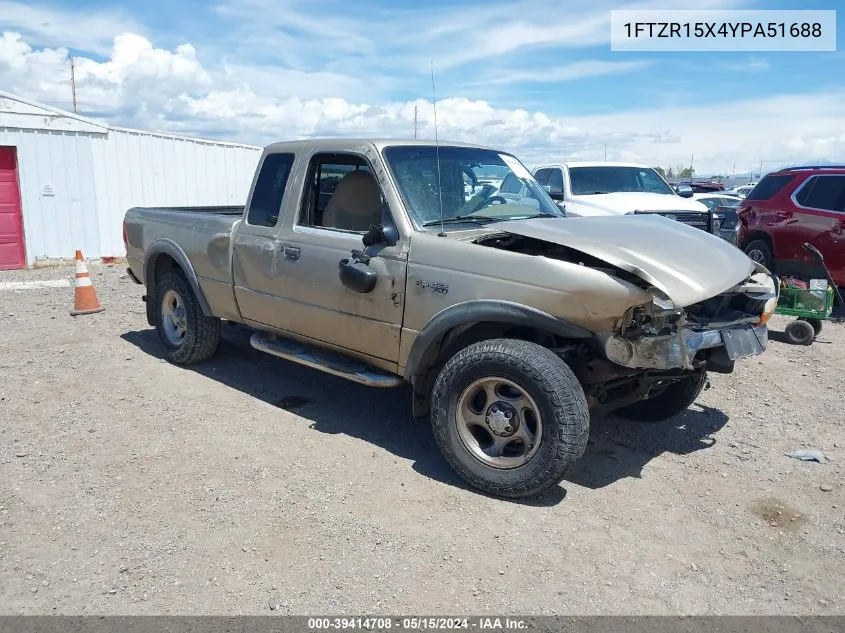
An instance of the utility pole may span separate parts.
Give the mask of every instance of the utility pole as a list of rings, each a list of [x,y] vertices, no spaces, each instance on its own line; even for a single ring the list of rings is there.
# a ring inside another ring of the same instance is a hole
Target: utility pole
[[[417,131],[418,111],[418,107],[419,106],[415,105],[414,112],[414,139],[417,139]]]
[[[71,81],[72,93],[72,112],[77,113],[76,85],[75,82],[75,59],[72,55],[70,58]]]

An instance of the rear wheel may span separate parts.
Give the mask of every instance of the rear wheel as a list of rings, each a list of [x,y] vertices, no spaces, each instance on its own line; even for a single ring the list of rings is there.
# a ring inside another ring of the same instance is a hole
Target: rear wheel
[[[673,417],[690,407],[700,395],[706,381],[706,371],[702,370],[662,388],[658,388],[650,394],[648,398],[617,410],[615,414],[623,418],[643,422],[657,422]]]
[[[749,258],[765,267],[773,273],[773,258],[771,249],[769,245],[765,240],[757,239],[748,243],[743,250]]]
[[[559,483],[568,471],[582,456],[586,447],[589,428],[589,413],[583,390],[569,367],[556,354],[541,346],[520,340],[496,339],[476,343],[460,351],[446,363],[434,383],[431,404],[433,433],[438,446],[454,470],[470,484],[488,493],[513,498],[535,495]]]
[[[811,323],[805,320],[798,319],[788,324],[785,329],[785,335],[788,342],[795,345],[802,345],[806,346],[812,343],[816,335],[815,329]]]
[[[217,351],[221,334],[221,323],[219,318],[205,316],[188,281],[181,271],[171,270],[162,276],[156,286],[156,329],[165,348],[167,359],[177,364],[190,364],[204,361],[212,357]]]

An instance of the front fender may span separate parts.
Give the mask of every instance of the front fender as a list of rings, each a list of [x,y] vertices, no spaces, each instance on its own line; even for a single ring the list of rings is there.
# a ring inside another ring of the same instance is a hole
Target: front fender
[[[481,323],[499,323],[517,326],[524,326],[570,339],[590,339],[595,335],[588,330],[535,308],[512,302],[501,300],[472,300],[452,305],[436,314],[419,333],[414,341],[407,360],[404,377],[408,382],[417,374],[425,372],[434,362],[439,352],[440,345],[444,338],[453,328]]]

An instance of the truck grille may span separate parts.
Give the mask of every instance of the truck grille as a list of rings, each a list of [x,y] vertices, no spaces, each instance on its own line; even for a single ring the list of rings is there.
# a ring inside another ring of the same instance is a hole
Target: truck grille
[[[709,214],[705,213],[688,212],[678,211],[680,212],[666,211],[638,211],[635,213],[655,213],[664,217],[678,221],[701,230],[710,231],[710,223]]]

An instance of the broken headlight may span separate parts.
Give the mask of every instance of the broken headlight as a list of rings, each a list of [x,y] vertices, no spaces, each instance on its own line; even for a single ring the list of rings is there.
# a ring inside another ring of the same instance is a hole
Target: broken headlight
[[[665,335],[677,332],[678,325],[684,318],[684,309],[677,308],[668,296],[660,290],[651,286],[648,291],[652,296],[652,303],[642,306],[637,306],[629,310],[625,319],[626,326],[621,330],[624,337],[636,339],[646,335],[651,336]]]

